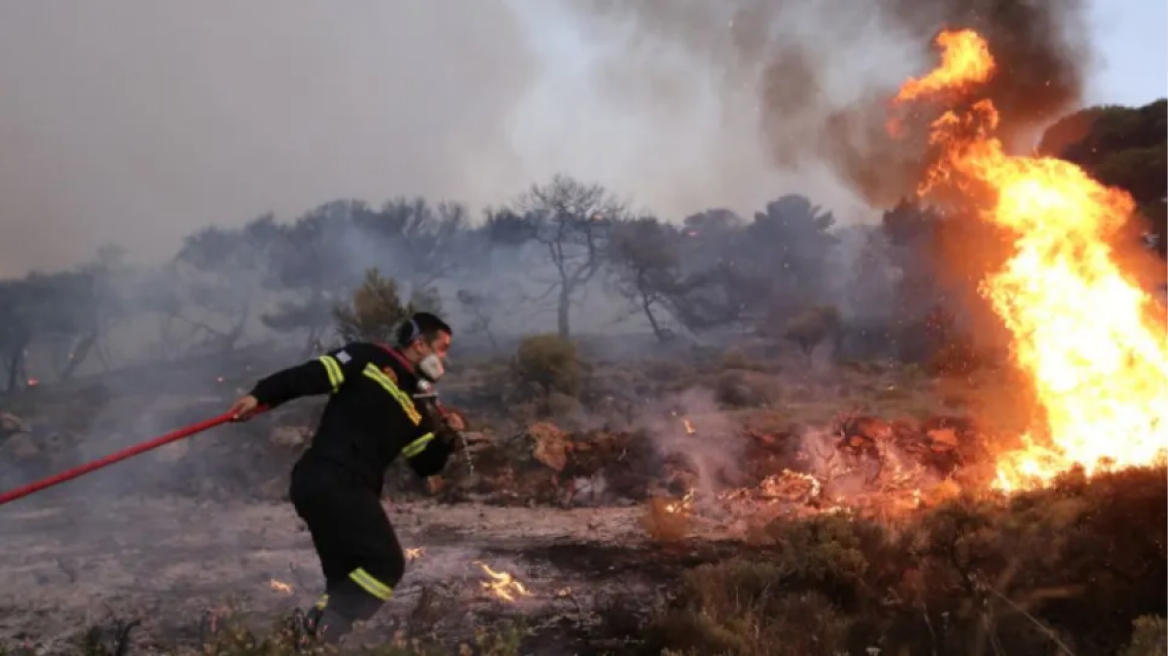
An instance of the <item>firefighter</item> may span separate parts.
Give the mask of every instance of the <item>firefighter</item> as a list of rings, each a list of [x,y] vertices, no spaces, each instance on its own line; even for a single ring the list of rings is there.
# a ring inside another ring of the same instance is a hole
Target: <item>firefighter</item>
[[[405,556],[379,498],[386,467],[401,454],[420,477],[439,474],[451,453],[461,448],[462,419],[442,412],[432,391],[444,372],[444,362],[453,337],[451,327],[432,313],[416,313],[395,332],[393,346],[356,341],[313,360],[268,376],[229,409],[238,420],[246,420],[261,407],[272,408],[305,395],[330,394],[311,444],[293,468],[289,497],[308,528],[326,580],[326,592],[304,618],[305,634],[325,644],[336,644],[356,621],[369,619],[390,598],[405,569]]]

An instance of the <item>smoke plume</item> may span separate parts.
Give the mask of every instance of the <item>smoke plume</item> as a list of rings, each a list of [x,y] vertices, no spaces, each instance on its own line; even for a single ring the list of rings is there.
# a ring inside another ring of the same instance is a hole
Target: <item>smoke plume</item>
[[[5,89],[0,124],[0,208],[4,229],[0,276],[22,275],[29,267],[53,269],[87,259],[102,243],[124,245],[133,256],[156,261],[172,257],[182,236],[210,223],[238,225],[272,209],[283,219],[335,198],[359,198],[376,204],[397,194],[456,199],[475,207],[531,183],[515,168],[507,132],[508,121],[534,75],[534,64],[522,25],[506,0],[475,0],[438,5],[420,0],[331,3],[260,0],[227,9],[209,4],[125,0],[97,3],[69,0],[53,3],[5,3],[0,10],[0,88]]]
[[[1078,101],[1091,57],[1087,35],[1087,3],[1082,0],[1027,0],[1005,3],[994,0],[880,0],[871,3],[792,0],[641,0],[573,0],[576,9],[613,40],[603,77],[611,94],[627,95],[634,86],[673,112],[698,101],[673,87],[709,87],[727,129],[751,125],[769,163],[788,172],[805,172],[822,165],[870,204],[888,207],[915,185],[920,165],[920,150],[891,139],[886,132],[887,102],[901,81],[932,67],[931,40],[941,28],[974,28],[985,36],[1001,67],[984,92],[999,108],[1008,139],[1023,139]]]

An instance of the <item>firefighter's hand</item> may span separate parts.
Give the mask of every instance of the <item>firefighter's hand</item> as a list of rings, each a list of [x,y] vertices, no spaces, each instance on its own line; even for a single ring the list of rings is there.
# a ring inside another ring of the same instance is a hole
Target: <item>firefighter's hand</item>
[[[253,395],[246,395],[235,402],[228,411],[236,421],[246,421],[254,415],[259,405],[258,400]]]
[[[466,424],[464,419],[459,413],[448,410],[444,418],[448,428],[456,432],[461,432],[466,430]]]
[[[447,428],[439,432],[438,437],[449,446],[452,453],[456,453],[465,447],[465,440],[463,434],[459,431],[455,431]]]

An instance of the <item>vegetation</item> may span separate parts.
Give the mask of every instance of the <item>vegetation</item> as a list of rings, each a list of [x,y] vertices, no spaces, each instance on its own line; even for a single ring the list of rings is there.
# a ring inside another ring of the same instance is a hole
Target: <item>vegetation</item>
[[[477,350],[462,395],[486,395],[492,408],[534,406],[526,419],[589,413],[590,425],[615,424],[667,392],[706,388],[711,414],[758,413],[743,422],[769,423],[758,442],[794,440],[801,420],[827,426],[851,403],[877,397],[896,418],[889,431],[927,415],[911,386],[925,375],[971,379],[1001,359],[966,317],[973,272],[986,270],[958,209],[946,216],[905,199],[868,226],[838,226],[832,213],[801,194],[784,194],[747,218],[717,207],[679,220],[636,212],[601,186],[558,175],[476,218],[461,204],[402,198],[374,207],[354,199],[327,202],[286,223],[265,215],[236,228],[206,228],[188,237],[171,260],[158,267],[130,266],[116,249],[105,249],[82,267],[0,281],[0,386],[6,412],[44,402],[43,390],[95,375],[92,396],[69,397],[97,410],[59,413],[77,425],[53,433],[55,445],[110,418],[107,402],[118,376],[132,377],[164,360],[224,363],[214,379],[220,395],[255,378],[247,346],[281,344],[310,353],[349,340],[387,341],[402,318],[419,309],[448,312],[459,336],[455,349]],[[670,601],[640,609],[648,617],[630,628],[605,617],[589,625],[587,634],[636,645],[637,653],[769,655],[832,654],[1165,654],[1167,472],[1128,470],[1092,479],[1071,472],[1049,489],[1009,498],[960,495],[891,521],[831,511],[757,527],[752,545],[697,565],[687,548],[694,518],[667,496],[626,494],[647,504],[642,523],[654,550],[641,564],[668,567],[659,582]],[[1165,100],[1140,108],[1088,107],[1049,128],[1039,150],[1071,161],[1133,194],[1148,222],[1132,226],[1165,246]],[[505,469],[509,486],[539,488],[520,503],[548,503],[561,498],[563,479],[591,481],[603,462],[618,461],[642,479],[669,458],[640,452],[633,432],[592,431],[586,441],[545,424],[544,437],[488,435],[452,467],[475,467],[477,485]],[[259,495],[254,475],[283,477],[301,441],[286,437],[274,459],[254,425],[246,457],[236,441],[198,443],[199,457],[226,448],[240,488]],[[292,654],[296,635],[285,625],[261,635],[230,623],[191,648],[205,654]],[[42,474],[65,462],[31,437],[40,427],[4,427],[0,455]],[[828,348],[842,366],[838,380],[820,386],[798,361],[799,385],[779,385],[775,376],[793,363],[776,356],[787,347],[810,359]],[[133,654],[132,624],[79,632],[77,654]],[[507,629],[478,636],[474,654],[522,654],[533,632]],[[375,651],[386,654],[446,653],[459,647],[426,638],[398,640]],[[171,492],[197,490],[223,472],[191,468],[181,474],[160,474]],[[588,331],[634,320],[640,326],[614,338],[610,354],[590,347]],[[553,469],[528,477],[509,450],[535,443],[541,452],[523,463]],[[724,451],[725,443],[700,432],[682,451]],[[780,470],[756,449],[733,457]],[[178,415],[200,417],[206,408],[185,398]],[[966,390],[949,398],[954,408],[977,400]],[[1000,393],[1018,404],[1027,392],[1011,387]],[[931,444],[936,459],[950,457],[945,444]],[[614,473],[606,485],[636,487]],[[169,381],[182,375],[178,366],[162,372]],[[32,654],[20,644],[0,654]]]
[[[689,570],[673,606],[654,621],[656,646],[681,654],[731,654],[745,656],[848,653],[967,653],[971,647],[1001,654],[1114,654],[1126,647],[1129,654],[1164,653],[1166,601],[1162,587],[1168,568],[1163,525],[1168,519],[1166,472],[1162,469],[1125,471],[1088,482],[1080,475],[1068,474],[1051,489],[1022,495],[1008,501],[970,497],[956,498],[895,526],[846,515],[821,515],[806,520],[773,522],[764,530],[765,555],[741,557]]]

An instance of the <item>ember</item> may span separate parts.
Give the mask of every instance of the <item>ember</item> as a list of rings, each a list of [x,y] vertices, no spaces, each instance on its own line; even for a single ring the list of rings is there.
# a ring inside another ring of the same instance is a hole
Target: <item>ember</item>
[[[425,547],[420,547],[418,548],[411,548],[405,549],[405,554],[408,561],[413,561],[421,557],[425,554]]]
[[[293,592],[293,588],[288,584],[272,578],[269,583],[269,587],[274,591],[284,594],[290,594]]]

